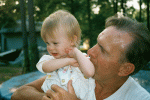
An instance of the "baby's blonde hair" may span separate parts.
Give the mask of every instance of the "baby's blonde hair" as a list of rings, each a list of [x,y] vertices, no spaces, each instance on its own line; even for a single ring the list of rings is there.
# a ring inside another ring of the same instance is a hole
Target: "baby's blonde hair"
[[[49,36],[54,37],[55,32],[60,29],[59,27],[63,27],[64,28],[60,28],[65,32],[70,40],[75,41],[75,46],[77,46],[75,47],[79,46],[81,38],[81,30],[78,22],[76,18],[70,13],[64,10],[59,10],[51,14],[44,20],[41,31],[41,36],[44,41],[46,41],[46,34],[51,35]],[[75,35],[77,37],[77,41],[76,42],[74,38]]]

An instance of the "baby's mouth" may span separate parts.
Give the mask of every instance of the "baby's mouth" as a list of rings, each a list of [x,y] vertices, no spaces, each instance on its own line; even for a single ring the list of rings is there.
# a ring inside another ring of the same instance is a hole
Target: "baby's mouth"
[[[57,56],[59,54],[57,53],[52,53],[53,56]]]

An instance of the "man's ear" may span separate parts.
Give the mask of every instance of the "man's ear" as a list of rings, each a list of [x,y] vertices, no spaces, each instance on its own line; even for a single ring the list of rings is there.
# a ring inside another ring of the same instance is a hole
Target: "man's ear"
[[[71,45],[74,46],[76,45],[77,40],[77,36],[75,34],[73,38],[71,41]]]
[[[127,76],[133,72],[134,72],[135,68],[134,64],[130,63],[125,63],[120,67],[118,75],[121,76]]]

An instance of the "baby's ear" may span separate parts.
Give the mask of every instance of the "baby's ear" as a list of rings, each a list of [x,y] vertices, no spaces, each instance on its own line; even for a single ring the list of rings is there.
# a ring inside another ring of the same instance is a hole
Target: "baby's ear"
[[[71,41],[71,45],[74,46],[75,46],[77,41],[77,37],[78,36],[74,35]]]
[[[132,73],[134,72],[135,68],[134,64],[130,63],[124,63],[120,68],[118,75],[121,76],[127,76]]]

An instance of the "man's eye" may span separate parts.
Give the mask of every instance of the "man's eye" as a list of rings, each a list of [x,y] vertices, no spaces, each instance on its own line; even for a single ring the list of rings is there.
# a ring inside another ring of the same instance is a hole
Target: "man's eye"
[[[104,50],[102,46],[100,44],[99,47],[102,52],[104,52]]]
[[[101,51],[104,52],[103,48],[101,48]]]

